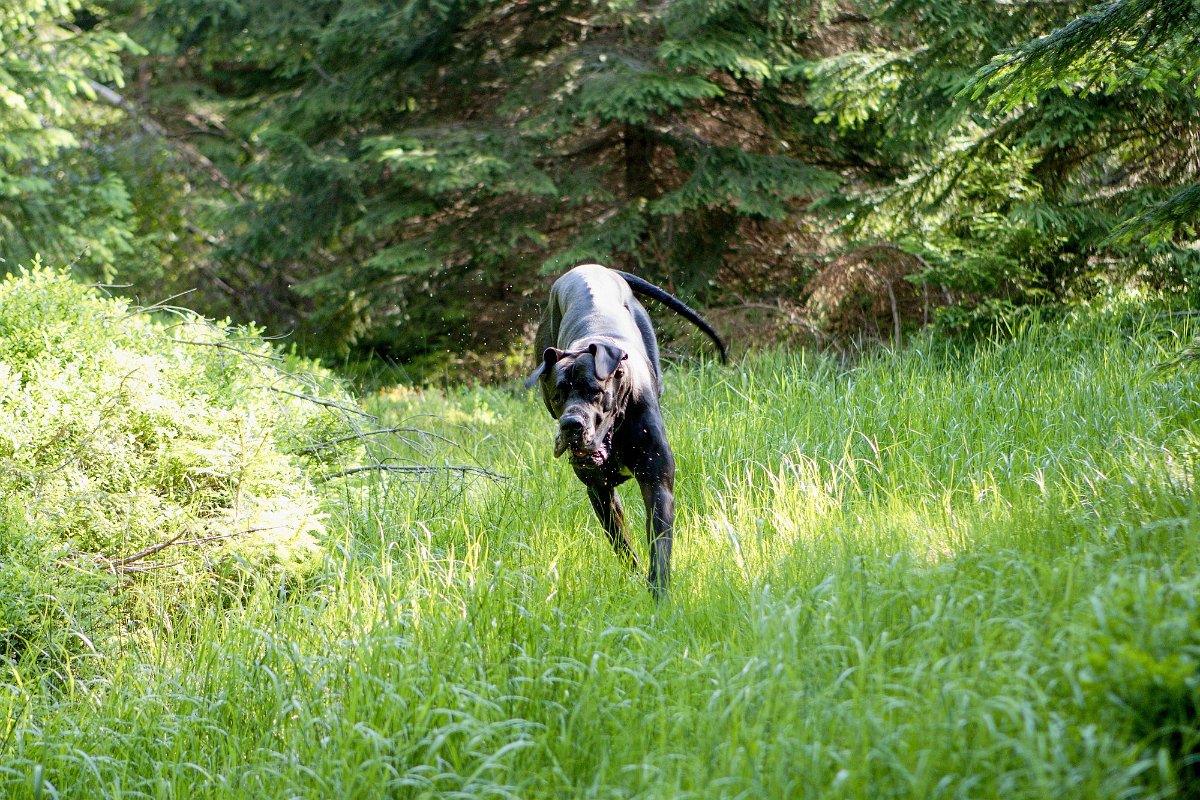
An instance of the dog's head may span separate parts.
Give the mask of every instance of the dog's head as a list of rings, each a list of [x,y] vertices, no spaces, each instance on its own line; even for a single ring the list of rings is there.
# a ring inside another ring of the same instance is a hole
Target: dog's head
[[[578,351],[566,351],[553,347],[544,350],[542,362],[525,383],[530,387],[540,379],[547,406],[559,422],[554,454],[556,458],[569,450],[571,463],[578,466],[599,466],[606,461],[610,453],[613,433],[623,416],[632,389],[626,365],[629,354],[614,343],[590,343],[586,349]]]

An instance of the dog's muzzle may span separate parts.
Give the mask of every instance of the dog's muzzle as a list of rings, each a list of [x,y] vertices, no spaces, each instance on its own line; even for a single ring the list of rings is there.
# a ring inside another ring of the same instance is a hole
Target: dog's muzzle
[[[584,418],[576,415],[565,414],[561,419],[555,443],[554,456],[558,457],[570,450],[570,460],[572,464],[580,466],[598,466],[604,463],[610,452],[613,432],[615,428],[614,419],[610,417],[603,419],[599,427],[593,430]]]

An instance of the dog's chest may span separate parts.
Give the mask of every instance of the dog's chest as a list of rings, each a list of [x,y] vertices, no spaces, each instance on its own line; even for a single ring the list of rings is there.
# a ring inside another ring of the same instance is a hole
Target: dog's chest
[[[572,463],[572,467],[580,480],[589,484],[602,484],[612,486],[620,485],[634,476],[629,468],[617,454],[613,452],[605,462],[596,466]]]

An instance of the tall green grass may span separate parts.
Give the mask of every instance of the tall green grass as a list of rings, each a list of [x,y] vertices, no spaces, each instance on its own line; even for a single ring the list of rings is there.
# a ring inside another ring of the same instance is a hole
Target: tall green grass
[[[1200,396],[1191,370],[1155,371],[1190,332],[1122,309],[1019,331],[1011,340],[962,349],[927,341],[901,353],[878,352],[847,365],[827,356],[784,352],[755,356],[734,367],[671,371],[664,403],[679,466],[676,565],[670,600],[655,605],[640,576],[622,570],[567,466],[550,458],[553,424],[533,394],[509,389],[379,394],[370,405],[391,424],[422,427],[454,441],[417,437],[400,456],[424,463],[471,464],[507,476],[506,480],[454,473],[423,479],[403,475],[330,489],[326,565],[307,585],[258,585],[245,605],[173,619],[86,664],[53,692],[0,676],[0,787],[14,797],[1007,797],[1162,797],[1186,795],[1194,735],[1200,644],[1194,480]],[[633,525],[643,524],[636,488],[623,491]]]

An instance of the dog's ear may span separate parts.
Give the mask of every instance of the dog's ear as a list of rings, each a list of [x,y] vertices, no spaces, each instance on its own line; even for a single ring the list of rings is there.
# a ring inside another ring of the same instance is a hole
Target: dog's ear
[[[525,381],[525,387],[530,388],[546,373],[553,369],[554,365],[566,354],[565,351],[552,347],[547,347],[543,353],[543,361]]]
[[[592,343],[588,349],[594,360],[597,380],[603,381],[608,379],[617,368],[621,362],[628,358],[628,353],[613,344],[607,343]]]

